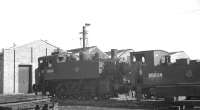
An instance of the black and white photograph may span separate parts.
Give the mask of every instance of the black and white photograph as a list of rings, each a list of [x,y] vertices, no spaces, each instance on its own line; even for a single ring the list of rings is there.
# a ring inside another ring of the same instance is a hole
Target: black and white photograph
[[[200,110],[200,0],[0,0],[0,102],[0,110]]]

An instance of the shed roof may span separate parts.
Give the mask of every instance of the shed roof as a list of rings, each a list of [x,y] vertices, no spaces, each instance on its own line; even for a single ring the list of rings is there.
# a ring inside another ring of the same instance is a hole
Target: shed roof
[[[96,53],[97,51],[99,53],[100,57],[104,59],[108,58],[108,55],[106,54],[102,51],[96,46],[92,46],[90,47],[86,47],[84,51],[86,51],[90,54],[92,55]],[[77,48],[75,49],[68,50],[66,51],[71,52],[75,54],[76,54],[84,50],[82,49],[84,48]]]
[[[168,53],[168,52],[164,50],[157,49],[155,50],[151,50],[139,51],[137,51],[142,53],[143,52],[148,52],[155,51],[159,51]]]
[[[183,51],[177,51],[175,52],[169,52],[169,55],[171,55],[179,53],[186,53]]]
[[[66,50],[69,52],[75,53],[79,53],[79,52],[83,51],[83,48],[78,48],[74,49]],[[85,50],[87,51],[98,47],[96,46],[92,46],[90,47],[86,47]]]
[[[43,43],[47,44],[55,48],[60,48],[50,43],[46,40],[36,40],[34,41],[33,41],[29,43],[23,45],[17,46],[16,47],[14,46],[7,49],[13,49],[15,47],[15,48],[19,48],[23,47],[36,43],[40,42]]]

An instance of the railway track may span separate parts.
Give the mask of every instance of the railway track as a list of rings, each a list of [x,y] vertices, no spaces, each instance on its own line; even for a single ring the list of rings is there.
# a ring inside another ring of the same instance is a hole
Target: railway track
[[[143,100],[139,101],[133,100],[118,100],[114,99],[110,100],[87,100],[69,99],[57,99],[59,106],[68,106],[75,107],[79,106],[103,108],[114,108],[126,110],[127,109],[153,110],[199,110],[200,104],[200,100],[185,100],[179,101],[167,102],[163,100]],[[53,98],[47,96],[27,94],[19,94],[17,95],[1,95],[0,98],[0,110],[48,110],[57,110],[57,102],[56,105],[55,107],[55,101],[52,100]]]
[[[64,100],[60,100],[58,101],[60,106],[71,106],[69,107],[76,106],[81,106],[98,107],[104,107],[113,108],[130,109],[151,110],[200,110],[200,100],[185,100],[181,101],[167,102],[163,100],[142,100],[138,102],[139,101],[133,100],[127,100],[129,101],[121,100],[97,100],[99,101],[91,100],[71,100],[68,99]]]
[[[38,94],[38,96],[30,94],[19,94],[17,95],[4,95],[0,96],[0,109],[13,110],[26,110],[33,109],[38,110],[36,109],[40,110],[40,108],[47,110],[54,110],[54,106],[55,104],[50,97],[46,96],[39,96]]]

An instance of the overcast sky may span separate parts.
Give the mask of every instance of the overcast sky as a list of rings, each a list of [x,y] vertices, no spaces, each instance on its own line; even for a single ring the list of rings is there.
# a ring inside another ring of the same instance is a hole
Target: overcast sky
[[[85,22],[92,24],[88,29],[89,46],[98,46],[102,51],[107,51],[113,48],[120,49],[130,48],[138,51],[145,50],[160,49],[168,51],[184,51],[193,59],[200,58],[200,0],[12,0],[0,0],[0,48],[6,48],[11,47],[14,42],[17,46],[31,42],[31,41],[40,39],[47,40],[51,43],[63,49],[71,49],[80,47],[80,39],[81,35],[79,34]]]

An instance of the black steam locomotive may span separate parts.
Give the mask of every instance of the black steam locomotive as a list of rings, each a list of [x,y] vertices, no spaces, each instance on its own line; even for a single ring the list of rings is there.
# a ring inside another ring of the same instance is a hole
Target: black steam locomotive
[[[129,84],[127,81],[124,81],[124,77],[126,73],[130,71],[126,68],[128,64],[126,63],[120,63],[118,59],[114,58],[108,59],[100,59],[98,52],[94,55],[90,55],[83,51],[79,53],[79,58],[71,53],[61,53],[55,54],[48,56],[40,57],[38,60],[39,64],[38,65],[38,69],[36,75],[36,84],[34,85],[35,91],[42,91],[43,94],[49,93],[50,95],[59,97],[78,98],[95,98],[93,97],[102,98],[107,98],[115,96],[119,93],[127,92]]]
[[[164,98],[168,100],[170,99],[171,100],[178,99],[179,96],[183,96],[187,99],[199,99],[200,95],[200,62],[196,61],[197,60],[182,59],[178,59],[173,63],[169,60],[171,59],[169,55],[159,56],[157,55],[159,54],[153,55],[155,52],[150,55],[151,51],[144,51],[142,52],[132,52],[131,55],[132,72],[134,76],[134,80],[133,83],[137,94],[137,98],[141,99],[142,98],[153,98],[151,97],[158,98]],[[155,64],[156,60],[157,62],[155,66]]]

